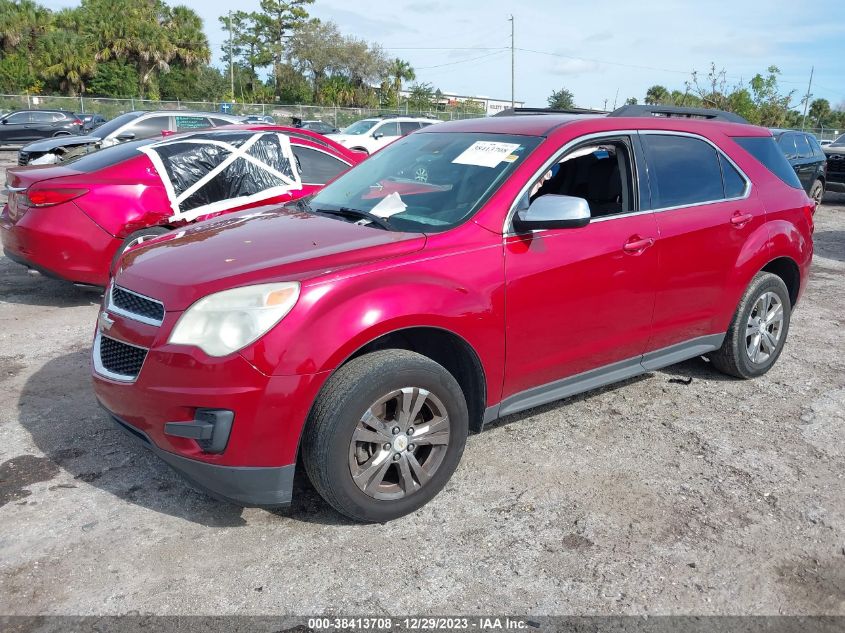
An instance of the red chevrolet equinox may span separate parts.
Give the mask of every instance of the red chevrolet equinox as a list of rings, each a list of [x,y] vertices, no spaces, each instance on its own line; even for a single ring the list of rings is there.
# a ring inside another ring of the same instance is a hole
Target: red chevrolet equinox
[[[497,418],[698,356],[707,356],[717,370],[746,380],[766,374],[783,351],[793,310],[805,287],[812,257],[812,203],[770,134],[726,113],[625,108],[609,116],[517,115],[432,125],[386,147],[308,199],[282,207],[264,207],[201,223],[132,250],[122,257],[105,297],[93,345],[93,375],[97,398],[117,422],[199,487],[243,506],[288,504],[298,457],[319,494],[338,511],[360,521],[383,522],[419,509],[444,487],[459,463],[468,434]]]

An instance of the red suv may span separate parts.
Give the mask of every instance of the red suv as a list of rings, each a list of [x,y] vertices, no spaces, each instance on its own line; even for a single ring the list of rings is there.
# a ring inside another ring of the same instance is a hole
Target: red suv
[[[244,506],[289,503],[298,455],[318,493],[341,513],[359,520],[383,522],[416,510],[440,492],[458,465],[469,432],[503,416],[705,354],[719,371],[741,378],[759,377],[770,369],[783,349],[793,309],[806,285],[812,256],[812,204],[768,130],[706,113],[715,120],[698,120],[687,113],[629,109],[603,117],[555,115],[496,117],[441,124],[416,132],[378,152],[306,201],[200,224],[124,255],[106,294],[93,345],[93,375],[97,397],[118,423],[200,487]]]

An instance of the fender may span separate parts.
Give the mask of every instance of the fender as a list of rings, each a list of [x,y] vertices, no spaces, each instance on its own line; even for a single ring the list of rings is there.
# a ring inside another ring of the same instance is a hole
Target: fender
[[[504,276],[501,238],[476,227],[479,235],[486,236],[483,243],[459,252],[441,252],[427,248],[408,261],[339,279],[303,285],[297,306],[271,332],[241,353],[254,366],[267,375],[329,374],[365,345],[387,334],[410,328],[423,327],[440,329],[460,337],[473,349],[481,364],[487,381],[488,400],[495,403],[500,397],[504,363]],[[449,266],[443,266],[442,257],[449,257]]]

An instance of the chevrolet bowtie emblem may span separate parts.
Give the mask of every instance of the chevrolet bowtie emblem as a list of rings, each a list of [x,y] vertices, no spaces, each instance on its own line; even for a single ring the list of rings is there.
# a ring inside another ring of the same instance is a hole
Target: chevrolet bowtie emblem
[[[107,331],[111,328],[114,323],[114,321],[107,312],[103,311],[99,314],[98,322],[99,328],[103,331]]]

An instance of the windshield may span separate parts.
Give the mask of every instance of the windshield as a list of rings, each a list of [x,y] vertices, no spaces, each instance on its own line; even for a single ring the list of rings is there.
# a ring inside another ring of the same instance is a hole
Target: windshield
[[[142,113],[125,113],[127,114],[120,115],[100,126],[90,133],[91,135],[96,137],[102,139],[109,135],[124,125],[138,118]]]
[[[312,199],[310,206],[314,212],[348,209],[364,212],[387,220],[391,229],[412,232],[441,232],[454,227],[466,220],[488,199],[515,168],[542,140],[537,137],[495,134],[465,133],[428,133],[420,132],[406,137],[386,147],[327,186]]]
[[[349,126],[343,130],[343,134],[356,135],[364,134],[374,127],[379,121],[377,120],[361,120]]]
[[[832,142],[831,145],[845,145],[845,135],[842,135]]]

